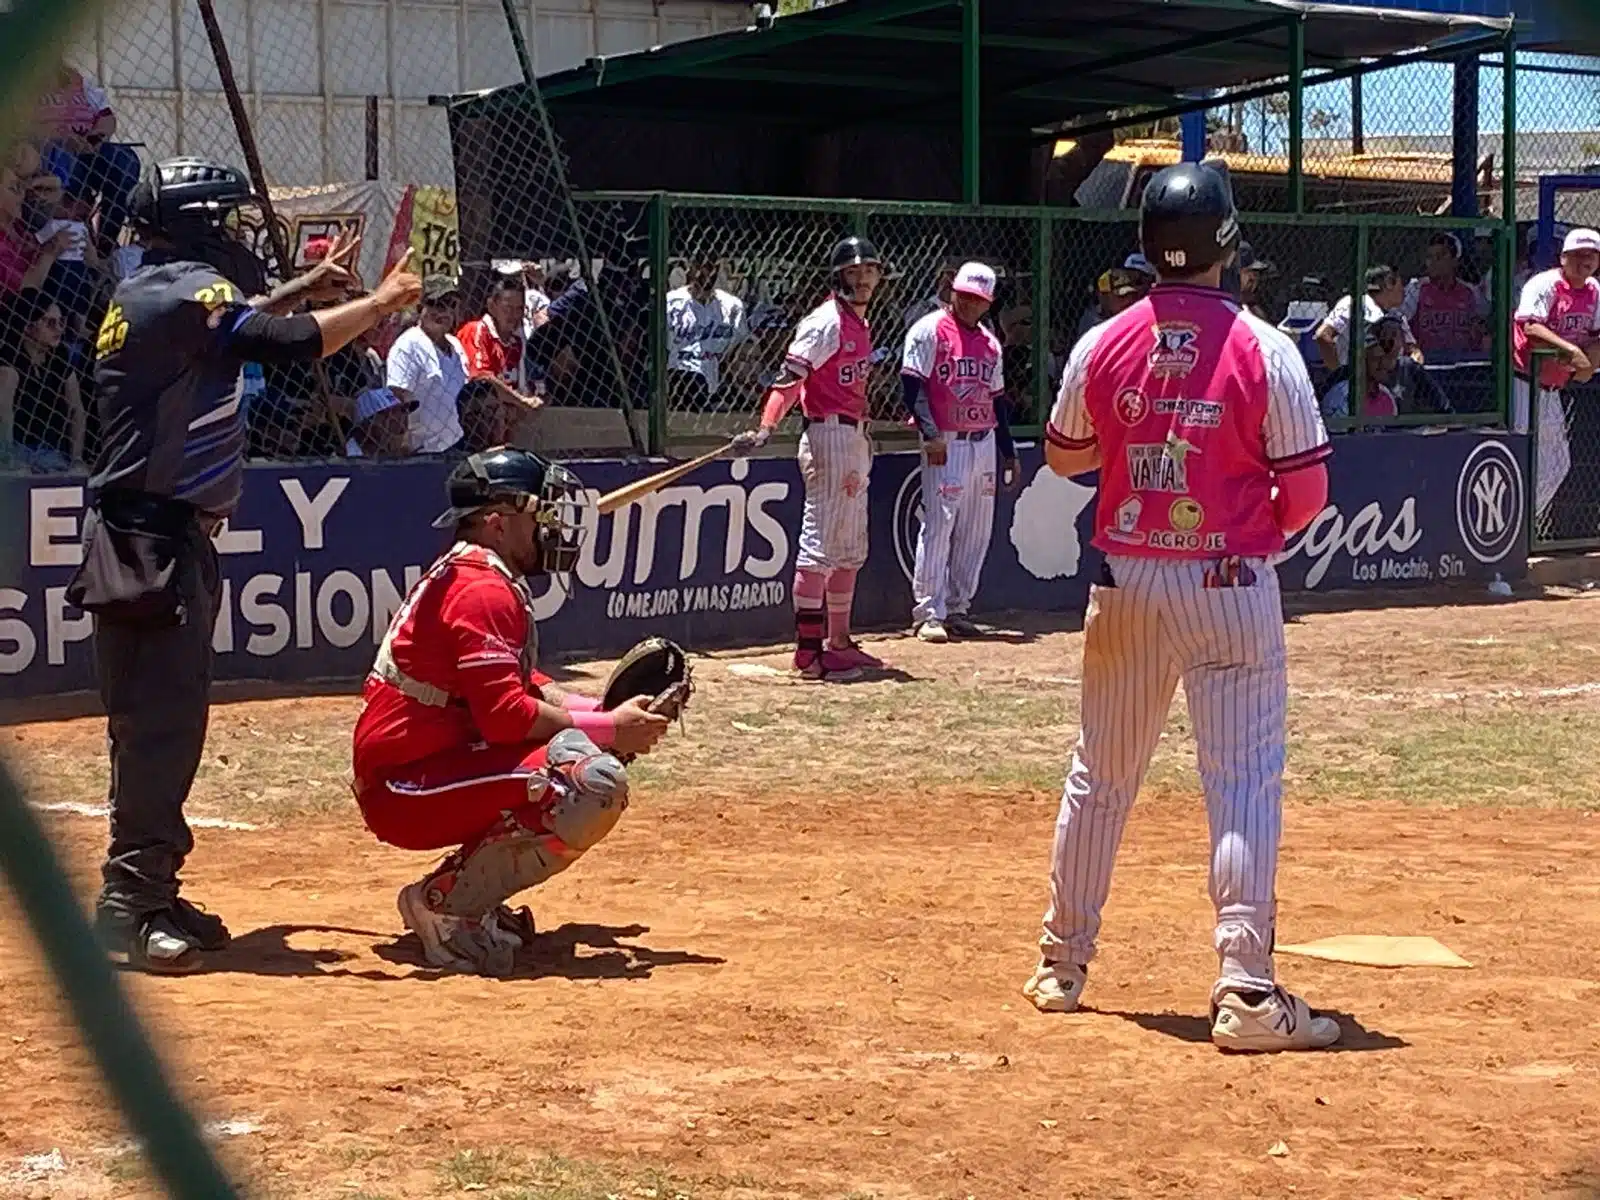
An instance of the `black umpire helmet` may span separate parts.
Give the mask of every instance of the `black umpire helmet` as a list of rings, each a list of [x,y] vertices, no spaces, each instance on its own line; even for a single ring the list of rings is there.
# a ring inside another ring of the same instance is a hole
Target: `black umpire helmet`
[[[244,173],[214,160],[190,156],[164,160],[147,168],[131,193],[129,206],[132,222],[145,232],[166,239],[181,258],[206,263],[250,294],[265,290],[265,277],[259,260],[225,228],[228,217],[242,207],[260,202]]]
[[[1196,274],[1214,265],[1230,261],[1238,246],[1240,234],[1231,188],[1225,175],[1207,164],[1185,162],[1163,169],[1150,179],[1141,202],[1140,233],[1142,251],[1161,276],[1186,276]]]
[[[830,284],[833,291],[849,300],[853,300],[854,290],[846,287],[843,275],[844,268],[865,264],[883,265],[876,247],[867,239],[852,235],[839,240],[832,249],[829,262]]]
[[[582,546],[583,512],[586,502],[581,482],[572,471],[526,450],[503,446],[474,453],[451,469],[446,486],[450,507],[432,522],[435,528],[453,528],[463,519],[490,507],[504,507],[520,512],[535,510],[538,529],[539,571],[557,573],[574,569]]]

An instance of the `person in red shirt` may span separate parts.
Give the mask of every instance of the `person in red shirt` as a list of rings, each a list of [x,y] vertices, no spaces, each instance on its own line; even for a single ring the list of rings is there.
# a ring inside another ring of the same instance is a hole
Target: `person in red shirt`
[[[513,428],[527,413],[542,407],[543,402],[536,394],[536,371],[528,356],[522,331],[524,318],[524,289],[520,274],[497,274],[491,284],[483,315],[463,325],[456,335],[464,350],[469,380],[485,379],[507,407],[507,419]]]
[[[413,851],[459,846],[441,865],[400,891],[397,903],[405,927],[418,935],[429,965],[495,975],[510,974],[516,951],[529,945],[535,929],[527,908],[512,913],[504,901],[564,870],[609,833],[627,806],[628,786],[623,760],[652,749],[669,723],[638,697],[606,712],[592,699],[559,692],[535,666],[537,640],[526,576],[571,571],[579,554],[584,495],[574,474],[527,451],[500,447],[467,457],[448,477],[450,507],[433,524],[455,530],[456,542],[413,586],[391,622],[366,683],[353,740],[354,792],[367,827],[383,842]]]

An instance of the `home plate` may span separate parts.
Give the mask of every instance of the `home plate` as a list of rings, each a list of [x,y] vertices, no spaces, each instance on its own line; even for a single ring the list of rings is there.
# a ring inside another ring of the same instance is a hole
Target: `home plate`
[[[1330,937],[1303,944],[1275,946],[1276,952],[1349,964],[1384,968],[1419,967],[1471,968],[1472,964],[1433,938],[1425,936],[1352,935]]]
[[[789,673],[769,665],[756,663],[732,663],[727,668],[730,673],[741,677],[762,678],[786,677]]]

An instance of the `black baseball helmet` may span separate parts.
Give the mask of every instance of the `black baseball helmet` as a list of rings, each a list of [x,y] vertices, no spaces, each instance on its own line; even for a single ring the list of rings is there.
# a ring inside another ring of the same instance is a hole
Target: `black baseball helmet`
[[[446,486],[450,506],[433,523],[434,528],[451,528],[470,515],[492,506],[506,506],[518,511],[536,510],[538,527],[539,571],[555,573],[573,570],[582,547],[583,511],[587,502],[580,479],[572,471],[529,451],[503,446],[471,454],[451,471]]]
[[[830,286],[836,294],[849,298],[854,292],[847,293],[842,272],[846,267],[864,264],[874,264],[882,267],[882,262],[876,247],[867,239],[852,235],[839,240],[832,249],[829,260]]]
[[[1225,174],[1203,163],[1181,163],[1156,173],[1146,186],[1141,204],[1140,233],[1142,251],[1162,276],[1195,274],[1216,264],[1228,262],[1236,251],[1241,236],[1231,189]]]
[[[179,257],[208,264],[252,295],[265,289],[265,275],[259,260],[226,227],[227,219],[243,207],[260,203],[246,175],[234,168],[209,159],[191,156],[164,160],[147,168],[130,195],[130,217],[137,227],[168,240]]]

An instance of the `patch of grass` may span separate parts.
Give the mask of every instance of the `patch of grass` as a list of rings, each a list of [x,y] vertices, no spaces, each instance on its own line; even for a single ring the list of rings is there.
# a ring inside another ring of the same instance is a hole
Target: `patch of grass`
[[[480,1190],[492,1185],[517,1183],[526,1161],[520,1156],[507,1151],[466,1149],[459,1151],[441,1167],[441,1175],[445,1183],[457,1190]]]
[[[149,1164],[141,1150],[133,1148],[116,1151],[104,1164],[103,1170],[108,1179],[121,1183],[131,1183],[147,1179],[150,1173]]]
[[[530,1160],[510,1152],[469,1150],[457,1153],[441,1170],[441,1178],[451,1190],[483,1194],[486,1200],[707,1200],[723,1192],[722,1187],[708,1193],[702,1185],[652,1169],[628,1171],[553,1155]]]

